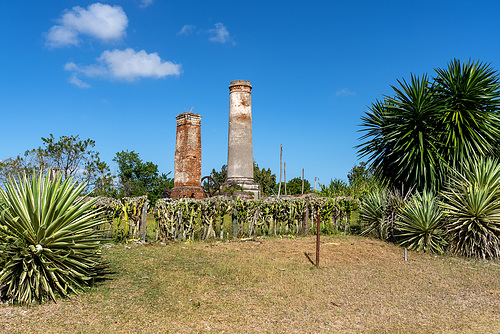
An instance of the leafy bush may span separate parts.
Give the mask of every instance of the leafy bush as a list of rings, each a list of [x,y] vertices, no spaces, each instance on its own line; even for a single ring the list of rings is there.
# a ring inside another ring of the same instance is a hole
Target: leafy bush
[[[443,253],[444,248],[447,244],[443,221],[444,217],[442,212],[435,197],[432,193],[425,191],[421,194],[417,193],[404,205],[399,214],[399,219],[395,222],[398,232],[397,236],[400,244],[412,250],[427,251]]]
[[[97,228],[105,219],[99,210],[92,209],[95,200],[86,201],[80,196],[86,184],[78,185],[70,178],[61,183],[61,177],[51,182],[41,174],[38,176],[34,175],[30,178],[22,174],[17,181],[11,179],[4,184],[4,189],[0,188],[0,204],[1,208],[0,225],[0,297],[23,304],[50,299],[55,300],[57,295],[66,297],[70,293],[79,293],[90,283],[102,267],[100,259],[99,248],[102,239]]]
[[[450,221],[447,226],[451,239],[451,251],[461,255],[486,259],[500,257],[500,167],[498,159],[486,158],[481,158],[476,161],[464,164],[461,172],[453,169],[447,187],[442,194],[444,198],[443,206],[445,214],[449,215]]]

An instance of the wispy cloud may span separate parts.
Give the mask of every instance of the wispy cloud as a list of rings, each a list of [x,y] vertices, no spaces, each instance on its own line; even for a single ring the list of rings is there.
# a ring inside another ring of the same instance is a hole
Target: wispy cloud
[[[177,34],[178,36],[181,35],[188,35],[192,33],[195,29],[195,25],[184,25],[181,29]]]
[[[143,8],[148,7],[153,4],[154,0],[141,0],[140,3],[140,7]]]
[[[129,48],[124,50],[110,50],[104,51],[98,59],[96,64],[86,65],[78,65],[72,62],[68,62],[65,66],[65,70],[72,72],[72,76],[78,79],[76,75],[79,74],[93,78],[98,77],[98,78],[133,81],[143,78],[163,78],[167,76],[177,76],[181,74],[181,65],[168,61],[164,61],[159,57],[157,53],[148,53],[143,50],[137,52]],[[73,80],[74,82],[69,81],[78,86],[78,80]]]
[[[77,77],[75,73],[73,73],[73,74],[68,81],[70,83],[78,87],[83,88],[89,88],[92,86],[87,83],[84,82]]]
[[[335,96],[355,96],[356,94],[357,93],[353,92],[347,88],[342,88],[344,89],[341,89],[336,92],[335,91]]]
[[[76,6],[70,10],[66,10],[58,20],[58,24],[51,27],[46,35],[46,42],[49,47],[61,47],[80,44],[80,35],[86,35],[107,42],[120,39],[126,35],[125,30],[128,24],[128,19],[121,6],[114,6],[98,3],[90,4],[86,9]]]
[[[225,44],[223,43],[231,42],[234,44],[228,30],[227,29],[224,25],[224,24],[219,22],[215,24],[215,28],[207,30],[210,35],[209,40],[213,42],[220,43]]]

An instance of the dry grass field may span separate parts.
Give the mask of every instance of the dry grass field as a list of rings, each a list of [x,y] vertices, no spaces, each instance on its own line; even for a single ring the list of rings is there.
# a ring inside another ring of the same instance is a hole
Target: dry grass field
[[[113,244],[103,249],[103,256],[110,261],[113,273],[85,294],[57,302],[27,307],[0,305],[0,331],[7,333],[500,333],[500,262],[494,261],[487,262],[412,252],[408,252],[408,261],[404,261],[404,249],[378,240],[351,236],[323,237],[321,241],[320,269],[314,268],[305,253],[314,261],[315,237],[288,239],[257,239],[245,242],[187,243],[132,245]]]

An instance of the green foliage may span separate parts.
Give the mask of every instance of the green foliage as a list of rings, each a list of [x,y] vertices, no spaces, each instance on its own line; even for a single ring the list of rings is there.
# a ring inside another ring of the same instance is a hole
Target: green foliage
[[[111,196],[113,184],[109,166],[99,158],[99,153],[94,151],[95,141],[90,139],[82,140],[78,136],[61,136],[57,141],[52,134],[46,138],[41,137],[44,145],[35,149],[27,150],[22,157],[13,158],[9,158],[0,163],[0,180],[3,184],[10,178],[16,178],[21,173],[25,173],[29,175],[33,172],[46,174],[49,168],[56,169],[61,173],[64,179],[71,177],[80,182],[84,182],[88,184],[85,192],[91,192],[102,195]]]
[[[404,80],[398,82],[400,87],[393,87],[394,96],[385,96],[383,102],[376,101],[362,118],[361,130],[365,133],[360,139],[364,142],[357,146],[359,155],[368,158],[372,165],[375,175],[390,182],[391,186],[415,187],[420,191],[425,188],[438,190],[447,177],[448,166],[459,167],[461,162],[476,156],[490,156],[495,154],[500,140],[500,119],[497,114],[500,97],[498,75],[489,65],[478,62],[462,62],[453,59],[446,69],[436,69],[436,77],[430,81],[425,74],[421,79],[412,75],[409,84]]]
[[[210,175],[211,176],[221,185],[226,181],[227,177],[227,165],[223,165],[220,171],[216,171],[215,169],[212,169],[212,171]]]
[[[298,177],[296,177],[287,182],[287,194],[289,195],[293,195],[302,194],[302,178]],[[310,193],[311,191],[311,186],[308,180],[304,179],[304,193]]]
[[[344,180],[335,178],[337,179],[335,179],[330,181],[330,185],[326,186],[322,184],[319,184],[321,191],[317,192],[319,196],[324,197],[328,197],[332,198],[340,196],[344,196],[348,195],[349,191],[348,190],[348,185]]]
[[[425,191],[421,194],[417,193],[400,209],[399,218],[396,222],[397,234],[398,242],[405,247],[412,250],[427,251],[438,253],[443,253],[444,249],[447,244],[446,237],[446,232],[444,228],[444,215],[439,207],[437,198],[431,192]]]
[[[270,168],[266,169],[264,168],[260,169],[257,163],[254,160],[254,182],[258,183],[261,187],[261,193],[265,196],[273,194],[276,183],[276,175],[271,172]],[[227,165],[223,165],[219,171],[212,169],[210,175],[221,185],[226,182],[227,178]]]
[[[369,193],[375,191],[381,187],[381,183],[378,181],[373,173],[371,166],[368,166],[366,162],[362,162],[358,165],[354,165],[352,169],[349,171],[347,176],[349,184],[349,195],[356,198],[360,198]]]
[[[261,193],[265,196],[272,195],[276,184],[276,175],[271,172],[270,168],[266,169],[264,168],[260,169],[257,163],[254,160],[254,181],[261,186]]]
[[[364,197],[360,207],[359,219],[360,219],[363,225],[363,229],[362,234],[367,235],[374,235],[381,239],[387,239],[390,232],[388,229],[385,217],[387,202],[387,198],[386,191],[379,192],[373,192],[368,194]]]
[[[491,158],[481,158],[475,161],[465,162],[461,170],[453,170],[447,188],[442,192],[444,213],[450,218],[447,226],[451,240],[451,251],[464,256],[480,258],[500,258],[500,160]]]
[[[118,152],[113,160],[118,164],[118,175],[120,182],[119,197],[134,197],[147,195],[153,206],[158,199],[160,199],[165,188],[173,188],[173,179],[167,176],[171,173],[164,174],[160,174],[157,165],[151,162],[143,162],[138,153],[129,150]]]
[[[406,191],[403,189],[400,191],[395,189],[391,190],[383,189],[368,194],[364,196],[360,206],[359,218],[362,226],[362,235],[373,235],[384,240],[394,241],[396,232],[395,223],[398,219],[400,214],[411,196],[412,190]]]
[[[105,222],[99,210],[92,209],[93,201],[84,201],[80,196],[86,185],[77,185],[71,177],[62,183],[60,177],[52,182],[41,175],[28,178],[24,173],[18,181],[10,179],[0,190],[1,215],[0,220],[0,262],[2,270],[0,272],[0,297],[24,304],[49,299],[55,300],[57,295],[66,296],[70,293],[78,293],[88,285],[99,271],[100,260],[99,249],[101,239],[97,227]]]

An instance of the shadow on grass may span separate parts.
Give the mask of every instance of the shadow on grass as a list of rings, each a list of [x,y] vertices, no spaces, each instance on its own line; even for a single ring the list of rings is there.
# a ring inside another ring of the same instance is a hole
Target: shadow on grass
[[[117,274],[115,270],[111,269],[109,261],[106,260],[102,262],[96,267],[96,275],[93,277],[91,286],[97,286],[101,283],[110,280],[112,280],[114,275]]]
[[[304,252],[304,254],[309,261],[312,265],[316,266],[316,264],[312,259],[310,254],[306,252]]]

